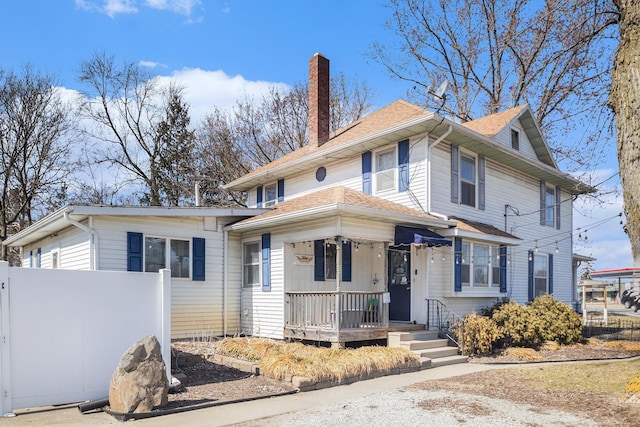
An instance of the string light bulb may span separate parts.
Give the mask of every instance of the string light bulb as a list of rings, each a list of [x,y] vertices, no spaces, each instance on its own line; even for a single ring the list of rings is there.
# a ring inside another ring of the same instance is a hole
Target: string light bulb
[[[555,245],[555,253],[558,254],[559,252],[558,242],[556,240]]]

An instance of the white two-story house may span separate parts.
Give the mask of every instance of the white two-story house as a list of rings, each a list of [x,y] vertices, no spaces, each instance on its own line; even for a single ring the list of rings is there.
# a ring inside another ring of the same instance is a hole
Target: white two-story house
[[[462,124],[399,100],[339,130],[329,134],[329,61],[318,53],[310,59],[309,104],[309,144],[228,184],[226,188],[248,192],[248,207],[236,209],[188,208],[65,207],[8,239],[5,244],[21,247],[23,267],[145,271],[172,270],[172,334],[173,338],[243,334],[280,339],[289,338],[340,343],[384,338],[397,325],[415,324],[433,328],[451,319],[443,313],[465,315],[507,297],[523,304],[546,292],[569,304],[576,298],[572,267],[572,205],[574,196],[594,190],[559,170],[527,105]]]
[[[546,292],[569,304],[575,296],[572,268],[572,203],[575,196],[593,190],[559,170],[527,105],[462,124],[399,100],[329,135],[329,61],[318,53],[310,59],[310,91],[309,144],[228,184],[226,188],[248,192],[249,207],[271,210],[225,227],[241,241],[243,258],[241,322],[244,332],[277,338],[293,338],[339,342],[380,338],[379,332],[396,321],[432,325],[443,311],[465,315],[507,297],[523,304]]]

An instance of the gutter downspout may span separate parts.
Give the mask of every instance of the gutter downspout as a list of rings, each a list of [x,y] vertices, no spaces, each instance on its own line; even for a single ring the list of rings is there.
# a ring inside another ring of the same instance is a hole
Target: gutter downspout
[[[448,217],[445,215],[437,213],[432,211],[432,199],[431,195],[432,193],[431,189],[432,177],[432,161],[431,157],[432,149],[436,146],[452,133],[453,128],[452,125],[449,125],[447,131],[432,143],[427,142],[427,151],[426,155],[427,161],[427,203],[427,213],[441,218],[448,221]]]
[[[63,214],[65,220],[80,229],[87,232],[91,235],[91,251],[90,266],[90,270],[98,270],[99,266],[97,254],[98,248],[99,237],[97,233],[93,228],[85,226],[85,225],[71,218],[68,211],[65,211]]]
[[[223,326],[223,337],[227,337],[227,301],[228,269],[228,231],[224,229],[223,234],[223,320],[222,318]]]

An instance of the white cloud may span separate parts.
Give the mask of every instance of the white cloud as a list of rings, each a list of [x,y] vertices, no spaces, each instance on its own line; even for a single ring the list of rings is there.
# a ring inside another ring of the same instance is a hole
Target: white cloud
[[[75,0],[76,6],[84,10],[91,11],[95,11],[106,14],[113,18],[115,15],[125,13],[127,14],[132,13],[137,13],[137,9],[135,5],[135,0],[104,0],[102,6],[99,5],[100,1],[88,0]]]
[[[214,107],[229,111],[238,100],[246,98],[259,100],[272,86],[285,90],[289,88],[285,83],[261,81],[249,81],[240,75],[230,76],[221,70],[209,71],[196,68],[187,68],[174,72],[172,76],[160,77],[161,84],[167,84],[175,79],[180,85],[185,87],[184,96],[189,105],[193,125],[197,126]]]
[[[137,4],[137,0],[75,0],[76,6],[84,10],[91,11],[95,11],[106,14],[112,18],[118,14],[129,14],[138,12]],[[145,0],[144,5],[150,8],[159,10],[168,11],[186,16],[190,16],[193,12],[194,8],[201,5],[201,0]]]
[[[145,3],[148,7],[160,10],[168,10],[172,12],[188,16],[192,13],[193,9],[201,4],[201,0],[146,0]]]
[[[138,62],[138,64],[139,66],[149,68],[159,68],[157,67],[163,68],[167,68],[167,65],[165,64],[160,63],[151,61],[146,61],[142,60]]]

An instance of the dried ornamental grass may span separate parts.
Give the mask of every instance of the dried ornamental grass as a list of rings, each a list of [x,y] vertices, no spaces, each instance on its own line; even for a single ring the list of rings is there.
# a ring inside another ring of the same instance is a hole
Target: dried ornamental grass
[[[529,348],[513,347],[505,350],[503,354],[506,356],[512,357],[518,360],[523,361],[532,361],[541,360],[542,357],[536,350]]]
[[[618,349],[633,352],[640,352],[640,342],[630,341],[613,341],[609,342],[603,343],[603,347],[607,348]]]
[[[363,347],[356,349],[336,349],[320,348],[300,343],[285,343],[263,339],[235,338],[226,338],[217,343],[218,350],[225,354],[249,360],[259,361],[261,370],[264,375],[277,379],[283,379],[286,375],[301,376],[317,381],[341,381],[349,377],[369,374],[375,371],[389,371],[412,361],[417,362],[418,356],[404,349],[383,347]]]

